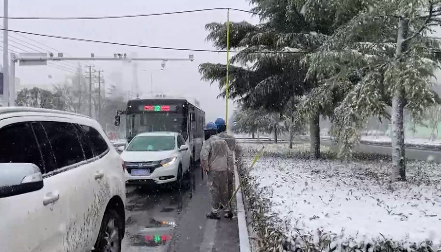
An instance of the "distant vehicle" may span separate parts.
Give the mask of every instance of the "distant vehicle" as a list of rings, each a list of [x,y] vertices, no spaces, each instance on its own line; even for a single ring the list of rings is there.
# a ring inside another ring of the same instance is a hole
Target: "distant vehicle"
[[[125,229],[125,180],[122,160],[106,136],[98,122],[88,117],[72,113],[52,110],[14,107],[0,109],[0,211],[1,215],[0,228],[0,237],[1,251],[19,252],[38,251],[73,251],[77,252],[92,251],[120,251]]]
[[[178,184],[182,182],[183,175],[189,171],[190,167],[190,161],[191,153],[181,134],[173,132],[149,132],[136,135],[122,153],[121,158],[123,159],[126,171],[126,183],[138,185],[153,184],[162,184],[174,182]]]
[[[180,133],[183,137],[191,152],[192,163],[200,160],[200,154],[204,138],[205,112],[198,107],[198,102],[190,103],[186,98],[173,98],[160,95],[153,98],[129,100],[125,111],[118,111],[115,120],[115,125],[120,126],[120,114],[126,114],[126,134],[127,142],[131,141],[133,137],[141,133],[148,132],[164,131]]]

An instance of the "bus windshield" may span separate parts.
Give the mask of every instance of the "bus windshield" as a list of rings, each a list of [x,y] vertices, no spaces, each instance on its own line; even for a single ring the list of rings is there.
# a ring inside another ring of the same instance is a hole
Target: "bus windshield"
[[[183,122],[184,124],[183,116],[178,113],[137,113],[127,115],[127,130],[130,137],[133,137],[140,133],[146,132],[161,131],[168,131],[182,133],[182,129],[184,128]]]

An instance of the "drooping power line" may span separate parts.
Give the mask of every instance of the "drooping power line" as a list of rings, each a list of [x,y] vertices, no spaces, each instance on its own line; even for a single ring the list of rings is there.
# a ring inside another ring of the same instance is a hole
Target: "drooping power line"
[[[8,17],[8,19],[23,20],[92,20],[111,19],[134,18],[146,17],[159,16],[170,15],[181,14],[201,12],[209,11],[224,10],[229,10],[247,13],[255,15],[259,14],[252,11],[235,8],[221,7],[216,8],[209,8],[189,10],[169,12],[158,13],[142,14],[123,15],[109,16],[98,16],[68,17]],[[2,15],[0,18],[4,18]]]
[[[49,64],[47,66],[61,70],[66,72],[73,73],[77,73],[74,71],[73,70],[61,65],[51,64],[47,63]],[[8,49],[9,52],[15,53],[17,54],[21,52],[12,49]],[[3,51],[3,47],[4,46],[0,45],[0,51]]]
[[[88,39],[80,38],[69,37],[54,35],[35,33],[23,31],[14,30],[8,29],[8,31],[16,33],[36,36],[53,38],[66,40],[77,41],[86,42],[97,43],[115,45],[144,48],[168,50],[183,51],[206,52],[227,52],[223,50],[199,49],[181,48],[167,47],[155,46],[143,45],[124,43],[105,41]],[[5,30],[4,28],[0,28],[0,30]]]
[[[16,42],[11,40],[9,41],[14,43],[9,43],[9,47],[10,46],[18,50],[21,50],[17,52],[18,51],[14,51],[14,53],[21,53],[19,52],[21,51],[26,53],[30,53],[35,52],[35,49],[32,48]],[[69,65],[65,64],[61,64],[61,62],[59,63],[52,63],[51,65],[59,66],[64,68],[65,69],[69,69],[75,71],[76,69],[76,67]],[[24,47],[33,50],[31,51],[27,50],[22,48],[23,46]],[[22,47],[18,46],[17,45],[17,44],[22,46]],[[38,51],[36,52],[40,52],[42,51]]]
[[[34,44],[14,36],[10,35],[9,36],[9,41],[24,48],[31,50],[32,51],[24,51],[26,52],[30,52],[49,53],[53,51],[49,50],[40,47]],[[78,66],[77,65],[71,62],[60,62],[57,64],[64,65],[67,67],[71,67],[75,68]],[[1,39],[3,37],[1,36],[0,36]],[[58,50],[55,51],[58,52]]]
[[[200,49],[185,48],[167,47],[156,46],[144,45],[124,43],[115,42],[89,39],[69,37],[54,35],[36,33],[23,31],[14,30],[8,29],[8,31],[16,33],[31,35],[36,36],[53,38],[66,40],[96,43],[124,46],[133,47],[153,49],[169,50],[180,51],[202,52],[223,53],[227,51],[225,50]],[[306,53],[308,52],[296,51],[257,51],[253,53],[265,53],[272,54],[270,53],[279,54],[295,54]],[[230,49],[230,53],[237,53],[237,51],[231,51]],[[4,28],[0,28],[0,30],[5,30]]]
[[[29,45],[38,49],[39,49],[43,50],[37,52],[52,52],[52,50],[55,52],[61,52],[61,51],[57,49],[52,47],[33,39],[23,35],[21,34],[15,33],[13,34],[17,36],[13,36],[10,32],[9,37],[11,39],[17,40]],[[77,67],[79,66],[74,63],[70,62],[59,62],[60,65],[64,65],[76,68]],[[28,42],[28,41],[32,41],[33,42]],[[2,28],[1,24],[0,27]],[[70,56],[67,54],[66,54],[66,55]],[[22,38],[17,38],[20,37]],[[19,42],[14,42],[17,43]],[[36,49],[31,49],[34,50]]]

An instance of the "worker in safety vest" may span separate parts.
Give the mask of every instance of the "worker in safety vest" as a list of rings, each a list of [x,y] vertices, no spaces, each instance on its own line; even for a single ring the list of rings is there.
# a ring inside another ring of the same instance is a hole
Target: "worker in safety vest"
[[[214,134],[209,137],[204,143],[201,152],[201,167],[207,172],[209,181],[211,197],[211,212],[206,215],[207,218],[212,219],[220,219],[219,209],[222,208],[229,210],[227,206],[229,201],[228,194],[228,164],[232,162],[230,159],[232,155],[229,155],[229,148],[225,140]],[[209,131],[209,135],[215,132],[213,131]],[[208,126],[212,128],[212,125]]]
[[[227,191],[228,199],[231,199],[232,196],[235,188],[234,187],[234,154],[236,141],[234,137],[226,133],[226,125],[225,121],[221,118],[219,118],[215,120],[215,123],[217,127],[218,136],[226,141],[227,144],[229,148],[230,161],[228,165],[227,182]],[[225,218],[232,218],[233,214],[231,210],[231,206],[228,204],[225,209]]]

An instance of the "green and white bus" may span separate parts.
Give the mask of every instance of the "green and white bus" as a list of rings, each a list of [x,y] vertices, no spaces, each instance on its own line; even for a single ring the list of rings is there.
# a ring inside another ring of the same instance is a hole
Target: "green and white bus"
[[[199,102],[192,103],[184,98],[173,98],[163,95],[159,95],[155,97],[144,99],[138,99],[128,100],[126,111],[118,111],[115,120],[115,125],[119,127],[120,121],[120,114],[126,114],[126,138],[129,143],[133,137],[140,133],[146,132],[163,131],[178,132],[183,136],[187,144],[192,151],[192,157],[193,161],[199,161],[204,137],[205,113],[199,106]]]

